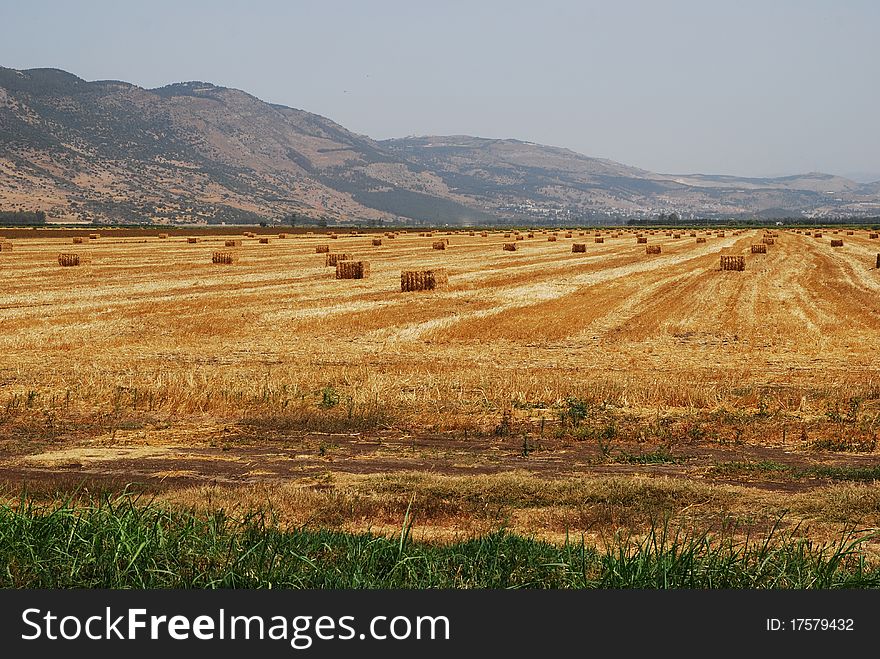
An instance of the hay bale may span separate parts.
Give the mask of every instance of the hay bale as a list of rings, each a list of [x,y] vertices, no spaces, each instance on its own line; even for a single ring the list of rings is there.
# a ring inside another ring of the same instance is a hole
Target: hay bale
[[[868,237],[870,238],[868,239],[877,239],[878,237],[878,233],[870,233]]]
[[[436,241],[432,242],[432,249],[437,250],[445,250],[447,245],[446,241],[442,240],[440,241]]]
[[[707,241],[706,237],[702,236],[704,237],[697,237],[696,239],[696,243],[698,244],[702,243],[706,243]]]
[[[286,233],[281,233],[277,235],[279,239],[286,239],[290,236]]]
[[[646,248],[646,254],[650,255],[661,254],[661,245],[647,245]]]
[[[323,254],[329,253],[329,245],[324,244],[326,245],[317,245],[315,248],[315,253],[325,253]]]
[[[516,241],[521,241],[525,239],[526,238],[522,235],[516,235],[515,238]]]
[[[854,235],[854,232],[852,231],[846,231],[846,235]]]
[[[82,244],[83,242],[83,238],[81,237],[73,237],[72,242],[74,244]]]
[[[731,256],[723,255],[720,257],[721,261],[721,271],[745,271],[745,260],[744,256]]]
[[[190,244],[195,244],[201,241],[200,240],[200,239],[196,237],[188,237],[187,239],[187,243]]]
[[[469,231],[468,234],[468,236],[474,237],[476,235],[474,231]]]
[[[533,232],[529,232],[528,234],[527,232],[527,237],[531,239],[535,237],[535,234]]]
[[[516,251],[517,247],[515,242],[508,242],[503,244],[503,251]]]
[[[401,271],[401,291],[405,292],[427,290],[432,290],[446,286],[448,283],[448,275],[445,268],[438,268],[437,269],[406,271]]]
[[[100,238],[100,234],[98,233],[93,233],[88,236],[90,240],[97,240]]]
[[[259,244],[269,244],[269,238],[267,237],[263,237],[259,238]]]
[[[648,241],[647,237],[643,236],[639,236],[638,238],[637,236],[637,244],[646,244]]]
[[[549,234],[548,239],[549,242],[553,242],[557,241],[557,236],[555,235],[550,235]]]
[[[212,264],[224,264],[228,265],[236,263],[239,258],[237,253],[224,251],[214,251],[212,254]]]
[[[604,243],[604,237],[599,236],[594,238],[594,242],[597,243],[601,244]]]
[[[775,243],[775,239],[771,237],[764,237],[762,240],[763,244],[768,245],[774,245]]]
[[[484,238],[489,236],[487,235],[489,235],[487,231],[482,231],[480,234],[480,236]]]
[[[767,245],[763,243],[759,244],[751,244],[751,254],[767,254]]]
[[[373,238],[371,242],[372,246],[382,246],[383,242],[381,238]]]
[[[344,261],[353,260],[351,256],[347,254],[341,253],[326,253],[325,258],[325,267],[335,267],[339,261]]]
[[[813,237],[819,239],[817,238],[822,238],[823,234],[820,232],[814,232]]]
[[[673,234],[672,238],[675,240],[675,239],[679,239],[681,238],[681,234]]]
[[[573,236],[574,235],[570,232],[566,232],[564,235],[565,238],[572,238]]]
[[[691,232],[690,234],[689,232],[689,237],[697,237],[697,236],[696,232]]]
[[[830,243],[832,247],[839,247],[843,246],[844,242],[842,239],[832,239]]]
[[[878,253],[876,257],[876,268],[879,269],[880,269],[880,253]]]
[[[161,233],[157,235],[159,239],[166,239],[170,236],[166,233]]]
[[[572,243],[571,253],[586,253],[586,243]]]
[[[725,232],[717,232],[716,235],[716,237],[725,237]]]
[[[79,266],[81,263],[81,259],[78,254],[70,253],[62,253],[58,255],[58,262],[60,266],[65,267]]]
[[[336,266],[336,279],[363,279],[368,277],[370,271],[369,262],[364,261],[346,260],[338,260]]]
[[[241,247],[242,245],[242,240],[240,239],[231,239],[225,241],[225,247]]]
[[[13,251],[13,242],[6,240],[0,240],[0,252],[9,252]]]

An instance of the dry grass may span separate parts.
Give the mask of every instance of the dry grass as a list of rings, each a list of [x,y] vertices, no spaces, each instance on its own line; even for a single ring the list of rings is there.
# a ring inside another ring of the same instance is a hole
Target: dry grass
[[[832,252],[820,242],[788,231],[748,277],[716,275],[720,253],[744,253],[763,236],[753,230],[700,245],[657,237],[664,251],[648,260],[627,240],[611,241],[588,258],[567,258],[553,242],[531,241],[517,258],[504,258],[500,238],[458,235],[455,248],[440,255],[413,232],[370,252],[370,277],[360,283],[344,284],[329,277],[312,251],[318,238],[275,241],[271,250],[257,249],[256,240],[232,252],[245,256],[238,267],[211,267],[208,247],[116,236],[108,229],[100,242],[80,250],[93,258],[88,274],[51,266],[59,252],[69,248],[70,235],[16,239],[16,251],[3,261],[5,287],[0,297],[0,350],[11,358],[0,380],[0,440],[7,470],[44,451],[60,455],[34,475],[61,474],[81,481],[106,467],[85,457],[89,451],[150,448],[167,452],[168,482],[211,481],[210,459],[236,469],[229,478],[245,484],[266,477],[259,470],[286,448],[280,479],[319,479],[321,473],[338,474],[348,455],[334,454],[334,433],[357,434],[348,452],[372,451],[357,464],[380,474],[405,452],[413,469],[443,468],[476,473],[510,469],[511,460],[549,479],[560,470],[594,470],[602,447],[626,437],[626,460],[601,466],[623,477],[652,455],[658,440],[686,462],[662,467],[687,472],[679,487],[707,488],[706,463],[687,461],[699,448],[772,451],[804,461],[875,460],[870,441],[880,418],[880,370],[876,358],[880,280],[872,268],[877,250],[863,233],[848,239],[846,249]],[[562,533],[566,524],[647,519],[640,502],[626,504],[499,506],[514,524]],[[808,508],[805,498],[789,497],[800,512],[832,523],[846,510]],[[846,490],[852,509],[872,514],[866,489]],[[384,449],[389,435],[421,438],[417,447]],[[357,250],[368,239],[341,235],[339,251]],[[464,436],[479,458],[444,442]],[[301,432],[327,433],[298,451]],[[595,446],[594,457],[573,459],[575,447]],[[451,532],[454,522],[438,513],[438,532]],[[217,455],[194,464],[192,456],[214,447]],[[644,489],[662,511],[666,494]],[[442,497],[425,499],[425,506],[454,506]],[[392,489],[383,485],[375,496],[397,501]],[[716,423],[686,421],[697,414],[718,419]],[[115,477],[132,479],[132,462]],[[216,235],[206,245],[221,246],[228,236]]]

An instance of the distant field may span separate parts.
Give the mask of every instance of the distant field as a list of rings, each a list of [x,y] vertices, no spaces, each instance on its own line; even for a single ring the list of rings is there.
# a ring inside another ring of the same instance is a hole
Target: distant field
[[[703,530],[766,530],[776,524],[818,540],[836,538],[843,529],[880,527],[877,443],[880,424],[880,272],[874,268],[880,243],[863,230],[812,237],[781,230],[765,254],[751,254],[764,231],[712,233],[644,234],[662,253],[650,256],[631,232],[604,231],[599,244],[591,231],[550,241],[545,233],[518,241],[501,233],[401,234],[372,246],[379,234],[296,235],[259,244],[257,238],[192,232],[101,231],[101,238],[72,244],[85,230],[66,234],[0,230],[14,245],[0,256],[0,479],[6,499],[16,499],[24,486],[36,499],[51,499],[82,487],[90,492],[130,488],[153,493],[167,505],[209,510],[271,510],[283,526],[381,532],[397,530],[408,508],[415,516],[413,538],[452,541],[505,528],[557,543],[570,534],[595,542],[621,529],[639,534],[659,519]],[[336,280],[317,244],[370,262],[368,279]],[[446,267],[450,284],[435,291],[400,292],[400,271]],[[718,270],[721,255],[745,255],[745,272]],[[240,255],[234,265],[213,265],[210,256],[219,249]],[[83,266],[59,267],[61,252],[80,254]],[[431,243],[448,238],[448,249],[434,250]],[[573,242],[586,243],[585,253],[572,253]],[[232,237],[244,240],[241,247],[223,247]],[[198,233],[203,241],[190,245],[184,236]]]

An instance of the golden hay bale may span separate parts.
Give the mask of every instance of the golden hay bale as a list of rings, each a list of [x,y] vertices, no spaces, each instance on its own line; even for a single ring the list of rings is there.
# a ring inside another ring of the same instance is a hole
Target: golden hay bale
[[[157,235],[159,239],[166,239],[170,236],[166,233],[161,233]]]
[[[446,241],[440,240],[442,241],[436,241],[432,242],[432,248],[435,250],[445,250],[447,245]]]
[[[351,256],[347,254],[341,253],[325,253],[325,267],[335,267],[339,261],[353,260]]]
[[[817,238],[822,238],[823,234],[820,232],[814,232],[813,237],[819,239]]]
[[[697,237],[696,239],[696,243],[698,244],[707,242],[706,237]]]
[[[775,243],[775,239],[771,237],[764,237],[762,240],[763,244],[768,245],[774,245]]]
[[[720,257],[721,261],[721,265],[720,269],[723,271],[745,271],[745,260],[744,256],[733,256],[723,255]]]
[[[73,237],[72,242],[74,244],[82,244],[83,242],[83,238],[81,237]]]
[[[661,245],[647,245],[646,248],[646,255],[661,254]]]
[[[646,244],[648,241],[647,237],[643,236],[639,236],[638,238],[637,236],[637,243],[640,244]]]
[[[277,235],[279,239],[287,239],[289,236],[289,234],[285,233],[281,233]]]
[[[531,239],[535,237],[535,234],[533,232],[529,232],[528,234],[527,232],[527,237]]]
[[[673,239],[679,239],[681,238],[681,234],[673,234]]]
[[[329,252],[329,245],[324,244],[326,245],[317,245],[315,248],[315,253],[325,253],[325,254]]]
[[[526,238],[522,235],[516,235],[515,238],[515,240],[520,241],[524,240]]]
[[[0,240],[0,252],[8,252],[13,251],[13,242],[5,240]]]
[[[751,244],[751,254],[763,254],[767,253],[767,244],[763,243],[759,244]]]
[[[721,231],[723,232],[718,232],[716,233],[716,237],[725,237],[725,232]]]
[[[880,269],[880,253],[878,253],[876,257],[876,268],[879,269]]]
[[[480,234],[481,237],[488,237],[488,235],[489,235],[487,231],[482,231]]]
[[[446,286],[448,283],[448,275],[445,268],[435,268],[437,269],[406,271],[401,271],[401,291],[405,292],[427,290],[432,290]]]
[[[511,238],[511,233],[505,233],[503,237],[506,238]]]
[[[689,235],[689,237],[697,237],[697,233],[695,232],[690,232]]]
[[[595,237],[594,240],[595,243],[604,243],[604,237],[598,236],[600,237]]]
[[[839,247],[843,246],[844,242],[842,239],[832,239],[831,242],[831,246],[834,247]]]
[[[231,239],[225,241],[225,247],[238,247],[242,246],[242,240],[240,239]]]
[[[503,251],[516,251],[517,247],[515,242],[508,242],[503,244]]]
[[[187,243],[190,244],[195,244],[201,241],[198,237],[188,237],[187,239]]]
[[[574,235],[570,232],[566,232],[564,235],[565,238],[572,238],[573,236]]]
[[[384,243],[383,242],[381,238],[373,238],[371,242],[373,247],[374,246],[380,246]]]
[[[233,264],[237,262],[239,258],[237,253],[234,252],[216,251],[212,253],[212,264]]]
[[[269,238],[267,237],[263,237],[259,238],[259,244],[269,244]]]
[[[877,239],[878,237],[878,233],[870,233],[868,237],[870,238],[868,239]]]
[[[100,234],[98,233],[93,233],[88,236],[90,240],[96,240],[100,238]]]
[[[369,262],[364,261],[344,260],[339,260],[336,264],[336,279],[363,279],[369,276],[370,269]]]
[[[476,235],[474,231],[470,231],[469,230],[468,235],[472,237]]]
[[[392,233],[391,233],[387,235],[387,238],[392,239],[396,239],[397,235],[398,234]]]
[[[338,239],[339,237],[337,234],[333,233],[332,233],[328,236],[332,239]]]
[[[572,243],[571,253],[586,253],[586,243]],[[595,239],[598,240],[600,239]]]
[[[59,265],[64,267],[77,266],[81,265],[81,260],[79,254],[66,253],[62,253],[58,255],[58,261]]]
[[[549,242],[553,242],[557,241],[557,236],[552,234],[548,236],[548,240]]]

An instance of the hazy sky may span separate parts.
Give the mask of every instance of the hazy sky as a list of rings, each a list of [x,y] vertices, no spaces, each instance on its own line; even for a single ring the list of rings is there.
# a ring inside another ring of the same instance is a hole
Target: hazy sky
[[[16,68],[58,67],[88,79],[122,79],[150,88],[184,80],[202,80],[242,89],[265,100],[320,113],[357,132],[377,138],[432,134],[466,134],[498,138],[509,137],[566,147],[583,153],[667,173],[705,172],[758,176],[813,171],[880,176],[880,0],[642,1],[585,2],[553,0],[525,2],[315,1],[185,2],[68,2],[0,0],[0,65]]]

